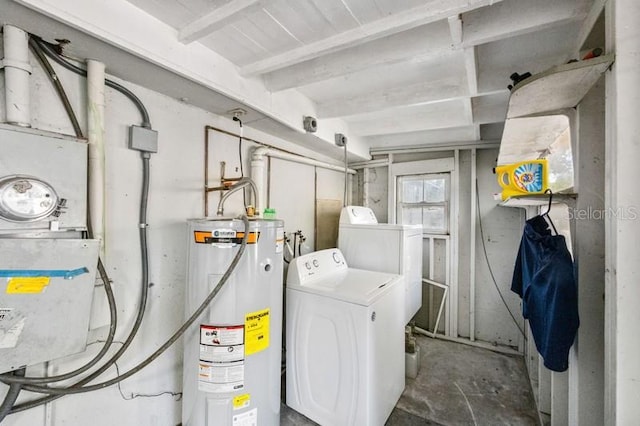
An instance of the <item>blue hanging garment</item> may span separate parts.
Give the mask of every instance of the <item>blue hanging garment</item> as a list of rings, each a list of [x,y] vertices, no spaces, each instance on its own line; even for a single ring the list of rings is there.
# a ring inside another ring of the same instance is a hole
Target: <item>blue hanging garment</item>
[[[568,369],[568,353],[574,341],[579,324],[577,296],[577,289],[572,258],[567,248],[564,236],[551,234],[548,224],[543,216],[537,216],[526,221],[525,227],[516,261],[511,290],[518,294],[522,299],[523,317],[528,319],[536,346],[544,361],[544,365],[550,370],[560,372]]]

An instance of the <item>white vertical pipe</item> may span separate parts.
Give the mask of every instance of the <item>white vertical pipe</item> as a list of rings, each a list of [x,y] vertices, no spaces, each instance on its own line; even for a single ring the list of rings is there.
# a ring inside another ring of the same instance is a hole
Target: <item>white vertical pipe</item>
[[[30,112],[30,96],[29,79],[32,69],[29,63],[28,34],[24,31],[12,25],[4,25],[3,30],[3,34],[4,57],[2,61],[2,67],[4,68],[5,84],[6,122],[12,124],[24,127],[31,127]]]
[[[469,306],[470,330],[470,340],[475,342],[475,300],[476,268],[476,232],[477,208],[476,199],[477,195],[476,186],[477,169],[476,156],[476,150],[475,148],[471,150],[471,178],[470,223],[470,248],[469,252],[470,264],[469,263],[470,273],[469,281],[470,285]]]
[[[256,186],[258,193],[256,199],[257,203],[265,203],[265,206],[257,205],[255,206],[256,212],[261,213],[261,209],[270,207],[267,203],[267,186],[265,183],[265,162],[263,157],[258,159],[254,158],[251,162],[251,178],[254,182]]]
[[[105,87],[105,64],[94,60],[87,60],[87,69],[88,100],[87,105],[88,137],[89,165],[89,190],[90,222],[94,238],[99,240],[101,245],[101,256],[104,256],[105,249],[104,244],[105,186],[105,166],[104,133]]]

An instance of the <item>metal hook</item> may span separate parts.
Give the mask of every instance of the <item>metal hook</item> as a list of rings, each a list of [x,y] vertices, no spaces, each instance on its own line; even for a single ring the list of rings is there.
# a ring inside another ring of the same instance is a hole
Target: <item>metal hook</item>
[[[551,189],[549,188],[545,190],[544,194],[549,194],[549,198],[547,211],[544,213],[543,214],[544,216],[548,215],[551,210],[552,203],[553,199],[553,193]]]
[[[549,195],[549,199],[547,211],[542,214],[541,216],[545,216],[547,220],[553,229],[555,233],[555,235],[558,235],[558,232],[549,214],[550,213],[553,200],[553,193],[551,189],[547,189],[544,193]]]

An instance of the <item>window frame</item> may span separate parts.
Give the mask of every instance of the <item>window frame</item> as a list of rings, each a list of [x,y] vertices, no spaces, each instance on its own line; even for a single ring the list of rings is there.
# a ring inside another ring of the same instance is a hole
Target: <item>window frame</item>
[[[396,205],[396,211],[397,223],[402,224],[403,209],[407,207],[414,208],[442,207],[444,211],[444,224],[443,228],[437,229],[424,227],[423,222],[423,233],[427,234],[442,235],[450,235],[451,231],[450,226],[451,176],[451,172],[441,172],[439,173],[426,173],[403,175],[397,176],[396,183],[396,192],[397,196]],[[444,193],[444,201],[438,202],[429,202],[425,201],[417,202],[404,202],[402,184],[408,180],[419,180],[425,182],[429,180],[439,180],[443,179],[445,184]]]

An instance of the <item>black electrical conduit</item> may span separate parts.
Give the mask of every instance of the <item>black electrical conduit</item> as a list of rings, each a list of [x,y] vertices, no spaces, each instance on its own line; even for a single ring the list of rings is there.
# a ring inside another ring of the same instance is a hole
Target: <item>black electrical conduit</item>
[[[57,52],[53,44],[46,42],[39,37],[31,35],[35,43],[51,58],[56,62],[65,68],[75,73],[85,77],[87,76],[87,72],[84,68],[79,67],[68,61]],[[137,107],[142,117],[142,127],[151,128],[150,118],[148,112],[140,99],[135,94],[125,87],[114,81],[109,79],[105,79],[105,85],[118,91],[130,99]]]
[[[8,414],[10,414],[12,406],[16,401],[19,395],[23,385],[18,383],[14,383],[10,385],[6,395],[0,407],[0,424]],[[17,377],[24,376],[26,370],[25,366],[12,372],[13,375]]]
[[[63,87],[55,71],[47,59],[42,48],[38,45],[33,36],[29,36],[29,46],[34,54],[37,58],[54,86],[57,92],[74,129],[76,136],[83,139],[83,134],[79,122]]]
[[[102,348],[92,359],[82,366],[68,373],[53,376],[41,377],[25,377],[5,374],[0,376],[0,380],[6,383],[50,383],[64,380],[75,377],[96,365],[98,361],[104,357],[108,351],[115,337],[117,325],[117,315],[116,304],[110,279],[100,258],[98,260],[97,269],[103,283],[108,303],[110,314],[110,326],[108,335]],[[79,126],[77,118],[68,100],[65,90],[57,78],[53,69],[37,44],[33,43],[33,38],[30,38],[29,45],[38,58],[51,79],[58,94],[62,101],[72,123],[74,123],[74,128],[77,137],[82,137],[82,132]],[[90,239],[92,236],[92,232],[90,222],[88,225]]]
[[[127,372],[107,381],[89,386],[83,387],[53,388],[28,385],[23,385],[24,390],[55,395],[61,395],[87,392],[102,389],[117,383],[137,373],[157,358],[182,336],[187,329],[200,317],[211,302],[226,283],[238,264],[245,250],[249,234],[249,221],[246,215],[242,215],[241,220],[243,221],[245,230],[241,244],[236,254],[219,282],[198,308],[180,328],[160,347],[151,355]]]

